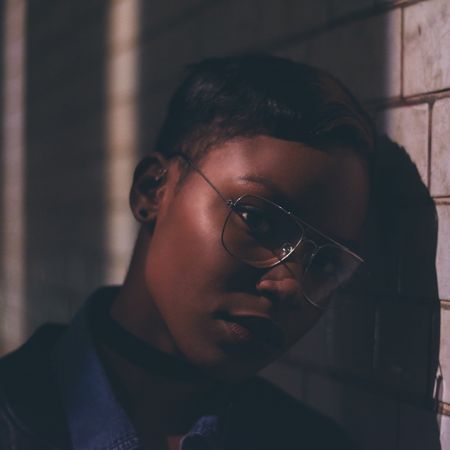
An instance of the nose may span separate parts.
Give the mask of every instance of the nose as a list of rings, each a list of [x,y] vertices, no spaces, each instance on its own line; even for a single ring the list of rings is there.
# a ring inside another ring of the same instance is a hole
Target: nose
[[[266,295],[279,301],[285,302],[292,306],[300,304],[303,296],[302,280],[303,276],[303,271],[302,266],[297,263],[299,262],[285,260],[280,264],[267,270],[259,280],[256,285],[257,291],[262,295]]]
[[[291,254],[284,260],[275,266],[269,269],[260,279],[256,286],[259,292],[268,294],[277,299],[285,301],[292,304],[301,302],[303,298],[303,277],[312,257],[317,249],[317,244],[310,239],[304,238]],[[288,248],[289,244],[284,244],[282,248]]]

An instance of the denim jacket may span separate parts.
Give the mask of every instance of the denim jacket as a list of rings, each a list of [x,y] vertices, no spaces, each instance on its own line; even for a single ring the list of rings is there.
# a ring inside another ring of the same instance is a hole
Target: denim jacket
[[[88,307],[84,306],[69,326],[47,325],[40,329],[18,350],[0,360],[0,450],[136,450],[143,448],[136,430],[115,396],[96,351],[86,319]],[[226,417],[204,416],[200,418],[182,440],[180,450],[348,450],[355,448],[335,423],[292,398],[278,388],[261,378],[256,377],[238,386],[231,398]],[[104,288],[94,295],[88,303],[107,292]]]

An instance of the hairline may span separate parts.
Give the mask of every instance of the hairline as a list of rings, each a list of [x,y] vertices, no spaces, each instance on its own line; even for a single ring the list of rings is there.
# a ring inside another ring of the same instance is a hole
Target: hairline
[[[206,157],[226,144],[233,141],[239,141],[245,139],[251,139],[260,136],[264,136],[305,145],[313,149],[322,151],[328,153],[334,150],[341,149],[345,149],[349,150],[356,156],[367,163],[370,157],[369,150],[366,155],[363,149],[357,148],[357,146],[346,143],[340,143],[338,138],[334,139],[330,138],[324,145],[317,144],[296,140],[288,140],[268,134],[260,133],[254,133],[252,134],[247,134],[234,136],[222,139],[218,138],[212,143],[189,153],[184,151],[176,152],[186,155],[196,166],[200,166]],[[180,158],[178,154],[174,154],[168,158],[172,160],[179,157],[180,173],[179,178],[175,186],[175,196],[180,191],[192,172],[196,171],[182,158]]]

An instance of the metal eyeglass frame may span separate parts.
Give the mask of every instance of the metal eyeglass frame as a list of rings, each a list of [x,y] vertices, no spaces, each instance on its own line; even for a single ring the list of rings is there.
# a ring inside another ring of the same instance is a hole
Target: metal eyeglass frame
[[[173,156],[179,156],[183,158],[191,168],[197,172],[204,180],[220,197],[233,212],[237,203],[244,197],[249,196],[260,199],[270,204],[275,207],[295,221],[299,225],[302,232],[300,239],[296,242],[295,246],[291,246],[290,251],[273,263],[262,266],[257,266],[253,265],[247,261],[243,261],[252,267],[261,268],[271,268],[277,266],[291,256],[303,241],[309,242],[314,245],[314,249],[309,257],[308,264],[305,265],[304,272],[306,272],[311,261],[321,248],[333,244],[359,261],[360,264],[364,263],[364,259],[359,255],[344,245],[338,242],[313,226],[307,223],[291,212],[274,202],[265,198],[251,194],[244,194],[240,196],[235,200],[227,199],[222,193],[196,165],[192,161],[187,155],[181,152],[176,152]],[[314,241],[306,237],[303,227],[308,228],[328,241],[328,243],[323,245],[319,245]],[[223,240],[223,229],[221,235],[221,242],[226,251],[232,256],[241,260],[243,260],[229,251]],[[314,306],[320,309],[324,309],[324,307],[314,302],[303,293],[306,299]]]

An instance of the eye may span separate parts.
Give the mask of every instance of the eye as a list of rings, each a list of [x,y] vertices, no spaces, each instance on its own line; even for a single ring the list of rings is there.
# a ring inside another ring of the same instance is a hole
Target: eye
[[[266,235],[270,234],[273,230],[271,222],[269,218],[265,213],[265,212],[253,206],[247,205],[239,205],[235,211],[245,224],[248,228],[251,233],[259,236]]]

